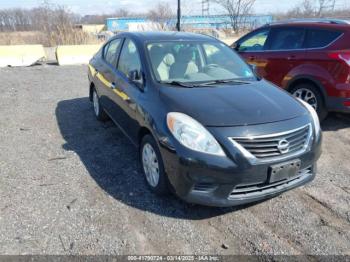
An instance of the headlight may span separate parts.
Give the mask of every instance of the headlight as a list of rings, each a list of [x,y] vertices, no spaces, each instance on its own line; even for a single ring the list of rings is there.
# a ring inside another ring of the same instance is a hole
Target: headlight
[[[189,116],[182,113],[172,112],[167,114],[167,125],[169,129],[176,139],[184,146],[190,149],[201,152],[215,155],[224,156],[225,154],[219,144],[211,134],[198,122]]]
[[[315,134],[316,138],[318,138],[320,134],[321,131],[320,122],[316,111],[311,105],[304,101],[300,99],[298,100],[301,101],[303,105],[307,108],[309,112],[312,117],[315,130]]]

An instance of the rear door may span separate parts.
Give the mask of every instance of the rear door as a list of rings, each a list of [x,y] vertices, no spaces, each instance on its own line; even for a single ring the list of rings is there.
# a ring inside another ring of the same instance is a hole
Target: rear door
[[[277,28],[272,28],[269,37],[265,46],[265,57],[267,62],[265,66],[264,71],[262,76],[268,80],[279,86],[282,86],[283,79],[288,76],[288,73],[293,69],[297,67],[305,62],[306,51],[304,43],[305,39],[306,32],[305,28],[301,27],[275,27]]]
[[[97,76],[99,88],[98,87],[101,104],[105,110],[110,114],[112,113],[111,111],[113,108],[113,101],[110,99],[112,94],[115,83],[114,76],[116,72],[116,67],[118,55],[120,50],[123,39],[118,38],[113,40],[106,44],[103,50],[102,59],[97,69],[96,67],[97,72]]]
[[[269,28],[264,28],[259,30],[258,30],[251,33],[239,40],[236,45],[237,45],[236,49],[239,53],[245,60],[248,63],[255,66],[258,74],[263,77],[265,77],[265,67],[267,63],[265,49],[270,30]]]

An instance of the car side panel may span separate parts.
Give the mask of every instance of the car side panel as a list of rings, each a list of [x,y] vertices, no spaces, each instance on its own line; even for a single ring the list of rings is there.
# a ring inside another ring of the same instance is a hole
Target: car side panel
[[[262,51],[257,51],[259,52],[241,52],[239,53],[245,60],[248,64],[255,65],[257,74],[262,77],[268,79],[266,78],[267,76],[266,67],[268,63],[267,57],[268,59],[268,55],[266,52]]]
[[[120,72],[116,69],[113,69],[112,77],[106,78],[102,72],[105,71],[104,66],[104,62],[101,57],[97,55],[89,61],[89,81],[93,83],[100,97],[101,103],[105,109],[106,113],[110,116],[115,123],[136,147],[139,142],[139,136],[141,128],[143,128],[152,134],[160,146],[171,147],[166,140],[165,132],[164,126],[158,126],[157,123],[162,123],[165,118],[165,107],[159,106],[162,102],[159,98],[159,93],[158,88],[150,85],[150,79],[145,78],[145,84],[143,92],[133,84]],[[138,45],[140,52],[141,60],[143,68],[143,75],[149,75],[150,71],[146,66],[145,54],[143,52],[142,45]],[[111,88],[111,83],[115,83],[116,89]]]
[[[332,77],[330,73],[330,72],[316,64],[308,63],[306,64],[302,64],[294,68],[287,73],[284,77],[281,83],[282,87],[285,88],[290,88],[294,81],[303,79],[308,80],[315,83],[316,85],[324,87],[324,91],[325,91],[324,95],[328,95],[332,90]]]
[[[108,90],[111,86],[111,76],[106,74],[107,71],[105,63],[101,57],[99,56],[95,56],[90,60],[89,65],[89,70],[90,80],[93,84],[100,98],[100,102],[103,108],[107,110],[109,104],[108,99]]]
[[[261,76],[265,78],[278,86],[284,88],[283,81],[290,71],[300,66],[304,63],[304,59],[306,51],[304,50],[296,50],[292,51],[268,51],[265,53],[266,59],[266,64]]]
[[[115,113],[117,113],[116,120],[119,124],[133,141],[137,141],[138,132],[140,128],[140,124],[136,120],[136,112],[139,99],[139,96],[142,95],[140,89],[135,85],[128,80],[127,77],[117,70],[116,70],[114,83],[116,87],[113,91],[112,98]]]
[[[349,84],[350,68],[345,62],[339,60],[331,59],[327,54],[332,51],[324,50],[319,50],[308,50],[305,62],[311,65],[313,70],[309,72],[319,79],[326,88],[328,96],[342,96],[341,91],[337,89],[337,85]]]

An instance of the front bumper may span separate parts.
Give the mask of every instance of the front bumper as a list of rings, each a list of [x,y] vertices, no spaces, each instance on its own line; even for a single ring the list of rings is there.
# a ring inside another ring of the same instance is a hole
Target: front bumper
[[[315,166],[311,166],[311,167],[304,169],[294,178],[281,182],[270,184],[261,183],[259,184],[247,186],[235,185],[221,185],[216,187],[215,190],[204,191],[200,191],[192,189],[183,199],[189,202],[205,205],[223,207],[241,205],[260,201],[274,197],[284,192],[303,185],[313,180],[315,176],[316,172]]]
[[[321,136],[317,140],[313,139],[312,144],[309,149],[299,155],[270,162],[264,162],[252,163],[242,155],[242,153],[230,147],[230,142],[224,146],[222,140],[219,139],[226,153],[227,157],[212,156],[188,150],[181,148],[175,151],[161,145],[161,151],[169,181],[177,196],[188,202],[211,206],[222,206],[220,207],[240,205],[259,201],[273,197],[286,191],[303,185],[313,180],[316,173],[316,162],[321,153]],[[281,164],[296,159],[300,159],[301,163],[299,174],[289,179],[269,184],[269,170],[272,165]],[[240,129],[246,133],[249,127],[240,127],[240,128],[220,128],[220,132],[226,136],[226,133],[240,132]],[[260,127],[260,132],[273,128],[279,124],[273,123]],[[287,123],[288,126],[298,125],[296,120],[292,120]],[[215,133],[219,130],[209,129],[217,137]]]
[[[337,112],[350,113],[350,84],[348,83],[340,83],[333,86],[328,90],[328,96],[324,97],[326,98],[326,105],[328,110],[331,111]]]

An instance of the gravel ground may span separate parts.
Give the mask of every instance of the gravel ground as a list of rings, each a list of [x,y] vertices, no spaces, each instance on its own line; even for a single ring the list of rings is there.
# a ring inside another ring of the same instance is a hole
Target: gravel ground
[[[95,120],[88,97],[87,68],[82,66],[63,67],[43,65],[26,68],[5,68],[0,70],[0,254],[216,254],[350,254],[350,125],[350,115],[332,115],[323,123],[324,135],[323,154],[318,164],[319,170],[317,177],[311,184],[286,193],[276,198],[254,205],[237,208],[212,208],[189,205],[173,197],[159,198],[148,191],[138,167],[135,148],[110,121],[102,124]]]

